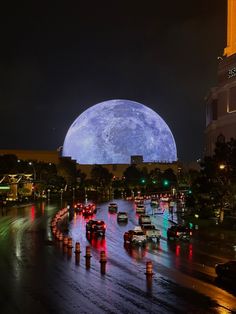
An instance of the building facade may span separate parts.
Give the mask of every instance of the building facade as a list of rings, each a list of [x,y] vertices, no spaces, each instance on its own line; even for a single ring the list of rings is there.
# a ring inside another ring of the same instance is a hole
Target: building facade
[[[218,79],[218,84],[216,87],[212,88],[206,98],[206,119],[205,142],[205,155],[209,156],[213,155],[216,141],[220,138],[222,140],[228,141],[232,138],[236,138],[236,0],[228,0],[227,29],[227,47],[225,48],[223,57],[218,57],[219,62],[217,75]]]

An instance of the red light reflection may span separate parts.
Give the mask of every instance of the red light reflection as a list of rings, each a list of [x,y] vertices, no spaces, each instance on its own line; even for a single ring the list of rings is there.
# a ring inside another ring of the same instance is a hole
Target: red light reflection
[[[133,246],[128,243],[125,243],[124,246],[129,255],[134,259],[138,261],[143,259],[146,255],[147,251],[146,248],[142,247],[131,247]]]
[[[176,251],[175,252],[176,256],[179,256],[180,254],[180,245],[178,245],[180,244],[176,245]]]
[[[35,208],[34,204],[31,208],[31,221],[34,221],[35,219]]]
[[[44,216],[45,208],[45,204],[44,201],[41,205],[42,216],[43,214]]]
[[[191,245],[190,243],[189,248],[189,253],[188,257],[189,261],[192,261],[193,253],[192,243]]]
[[[107,252],[106,239],[104,238],[100,238],[92,237],[92,239],[90,241],[92,247],[102,251],[105,251],[106,254]]]

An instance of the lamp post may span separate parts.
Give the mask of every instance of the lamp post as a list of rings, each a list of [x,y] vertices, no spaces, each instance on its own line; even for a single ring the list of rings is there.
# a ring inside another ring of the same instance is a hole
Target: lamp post
[[[27,163],[32,167],[33,171],[33,182],[37,181],[36,180],[36,171],[33,163],[31,162]],[[36,197],[35,192],[35,186],[32,187],[33,191],[33,196],[35,201],[35,195]]]
[[[73,193],[72,198],[73,198],[73,202],[74,202],[75,196],[75,187],[72,188]]]
[[[222,174],[222,176],[219,176],[220,184],[221,182],[223,194],[221,198],[220,214],[219,221],[222,223],[224,219],[224,215],[225,197],[226,195],[229,191],[229,183],[230,185],[228,174],[228,168],[226,164],[222,163],[219,166],[219,168]]]
[[[31,166],[32,166],[33,172],[33,179],[35,182],[36,178],[36,171],[33,163],[31,162],[27,163]]]
[[[87,202],[87,191],[86,187],[84,188],[85,192],[85,205]]]
[[[48,200],[50,200],[50,189],[47,190],[48,194]]]

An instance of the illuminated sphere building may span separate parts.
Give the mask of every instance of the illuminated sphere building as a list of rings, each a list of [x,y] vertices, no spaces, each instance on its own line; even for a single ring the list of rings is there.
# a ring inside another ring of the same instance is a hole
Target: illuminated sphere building
[[[143,156],[144,162],[173,162],[177,161],[177,154],[175,140],[168,126],[165,122],[158,114],[148,107],[134,101],[117,99],[102,102],[91,107],[82,113],[71,125],[65,137],[62,154],[65,157],[70,157],[75,160],[80,164],[129,164],[131,156],[136,155]]]

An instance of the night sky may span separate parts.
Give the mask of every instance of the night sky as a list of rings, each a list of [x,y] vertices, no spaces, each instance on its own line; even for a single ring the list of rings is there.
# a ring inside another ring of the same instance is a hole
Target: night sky
[[[205,109],[204,98],[208,92],[217,82],[217,56],[221,56],[226,45],[226,24],[227,0],[176,0],[134,1],[130,0],[90,1],[76,1],[38,1],[14,2],[10,2],[1,10],[0,91],[1,142],[0,149],[18,149],[55,150],[62,145],[68,129],[77,116],[92,105],[111,99],[127,99],[139,102],[155,110],[167,123],[175,137],[179,161],[194,161],[202,156],[205,124]]]

